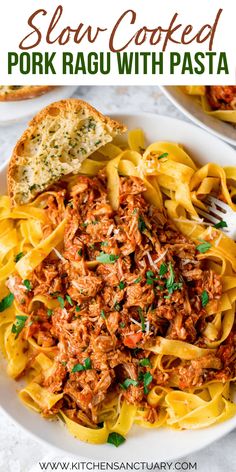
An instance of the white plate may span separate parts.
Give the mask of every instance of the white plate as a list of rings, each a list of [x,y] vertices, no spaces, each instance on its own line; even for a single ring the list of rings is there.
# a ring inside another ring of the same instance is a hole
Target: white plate
[[[37,97],[31,99],[15,101],[4,102],[0,102],[0,125],[8,125],[11,123],[17,122],[31,116],[35,115],[38,111],[46,106],[51,103],[72,96],[78,87],[76,86],[58,86],[46,93]]]
[[[5,411],[20,425],[39,439],[68,453],[88,459],[114,461],[149,461],[172,460],[192,453],[210,444],[236,427],[236,416],[222,424],[197,431],[175,431],[167,428],[154,430],[150,429],[145,429],[135,426],[129,434],[126,442],[119,449],[106,444],[106,445],[95,446],[83,443],[73,438],[62,425],[57,422],[51,422],[42,418],[37,414],[27,409],[20,402],[16,394],[17,384],[7,376],[3,367],[0,371],[0,403]],[[230,146],[195,126],[172,118],[149,114],[131,115],[112,115],[112,117],[124,122],[130,129],[138,127],[143,128],[148,143],[160,140],[167,140],[182,143],[194,159],[202,165],[208,162],[213,161],[221,165],[234,165],[236,161],[236,153]],[[0,171],[0,188],[4,190],[6,167]]]
[[[204,112],[200,103],[194,96],[187,95],[181,88],[173,86],[162,86],[161,89],[168,99],[191,120],[202,127],[206,130],[212,133],[218,137],[226,141],[232,145],[236,146],[236,126],[226,122],[220,120],[214,117],[209,115]]]

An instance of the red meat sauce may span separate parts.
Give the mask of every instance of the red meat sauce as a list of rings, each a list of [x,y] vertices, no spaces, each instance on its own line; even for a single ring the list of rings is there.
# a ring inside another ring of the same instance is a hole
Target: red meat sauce
[[[158,418],[158,408],[148,407],[147,394],[154,385],[171,386],[174,378],[175,385],[181,389],[191,389],[213,379],[224,381],[235,376],[235,353],[236,335],[232,334],[216,351],[199,359],[185,361],[175,358],[168,364],[168,373],[153,367],[150,346],[155,345],[158,336],[187,342],[205,348],[204,329],[209,318],[201,300],[203,291],[207,291],[209,299],[217,304],[222,292],[220,277],[199,260],[195,244],[179,232],[163,211],[158,210],[144,200],[143,193],[145,189],[143,182],[135,177],[120,177],[120,205],[117,211],[112,210],[108,198],[106,177],[102,174],[97,177],[78,176],[77,181],[72,188],[57,188],[56,196],[49,196],[47,204],[49,223],[42,229],[47,237],[63,218],[67,218],[63,242],[58,251],[54,251],[35,269],[30,278],[30,290],[26,290],[19,276],[15,275],[10,287],[22,309],[29,317],[20,335],[27,339],[31,337],[42,347],[51,347],[55,355],[55,372],[42,383],[52,392],[65,394],[51,411],[44,411],[44,415],[50,415],[62,408],[69,417],[85,425],[95,426],[99,421],[102,405],[117,396],[130,403],[146,407],[148,421],[153,422]],[[28,304],[37,293],[60,301],[60,307],[49,311],[44,305],[35,303],[31,312]]]

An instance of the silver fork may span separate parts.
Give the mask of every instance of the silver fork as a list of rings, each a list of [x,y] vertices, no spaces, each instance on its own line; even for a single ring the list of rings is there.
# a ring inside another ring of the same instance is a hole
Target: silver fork
[[[222,220],[222,226],[225,222],[227,226],[222,227],[218,228],[228,234],[226,235],[232,238],[232,239],[236,239],[236,213],[231,209],[229,205],[214,197],[209,195],[204,202],[208,207],[208,212],[198,208],[197,210],[200,215],[209,223],[214,225],[218,225]]]

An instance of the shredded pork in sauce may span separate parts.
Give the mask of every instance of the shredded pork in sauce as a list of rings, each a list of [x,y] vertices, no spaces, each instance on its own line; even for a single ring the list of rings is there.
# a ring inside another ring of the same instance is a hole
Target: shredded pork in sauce
[[[215,110],[235,110],[236,108],[236,86],[208,86],[207,89],[207,96],[211,107]]]
[[[235,355],[236,335],[232,334],[216,351],[201,358],[190,361],[168,359],[168,372],[153,368],[151,352],[146,349],[155,343],[158,336],[187,342],[202,347],[206,347],[204,335],[206,320],[210,320],[202,301],[202,293],[206,291],[209,299],[217,304],[222,292],[220,276],[205,267],[193,242],[180,233],[166,215],[147,203],[142,195],[145,190],[143,182],[137,178],[120,177],[120,206],[118,211],[113,211],[108,201],[106,177],[102,174],[97,177],[78,176],[76,184],[69,190],[65,187],[57,188],[56,197],[49,195],[47,213],[50,222],[43,229],[45,237],[67,216],[63,245],[52,252],[34,272],[30,279],[30,287],[26,288],[18,275],[10,281],[11,291],[29,317],[21,335],[27,339],[32,336],[42,347],[54,347],[56,366],[54,373],[42,383],[53,393],[64,393],[64,397],[52,410],[42,412],[48,416],[62,408],[70,418],[84,425],[94,426],[98,424],[102,405],[116,396],[133,404],[146,405],[148,392],[153,385],[170,386],[174,385],[182,389],[191,389],[213,379],[224,381],[235,376]],[[29,312],[29,304],[36,293],[57,299],[61,306],[53,310],[47,310],[44,305],[36,304],[33,312]],[[150,406],[147,421],[154,422],[158,415],[158,409]]]

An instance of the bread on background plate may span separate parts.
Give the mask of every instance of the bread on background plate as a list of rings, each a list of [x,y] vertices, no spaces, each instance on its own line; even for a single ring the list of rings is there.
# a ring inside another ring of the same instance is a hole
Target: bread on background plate
[[[33,118],[28,127],[16,144],[13,150],[8,169],[8,192],[13,206],[26,204],[33,200],[37,195],[45,190],[64,176],[72,173],[76,174],[79,170],[82,162],[95,151],[112,140],[117,135],[126,131],[126,126],[103,115],[87,103],[78,99],[68,99],[53,103],[42,110]]]
[[[52,86],[34,86],[26,85],[22,86],[16,85],[9,85],[5,86],[1,85],[0,88],[0,101],[16,101],[34,98],[48,92],[49,91],[55,87]]]

